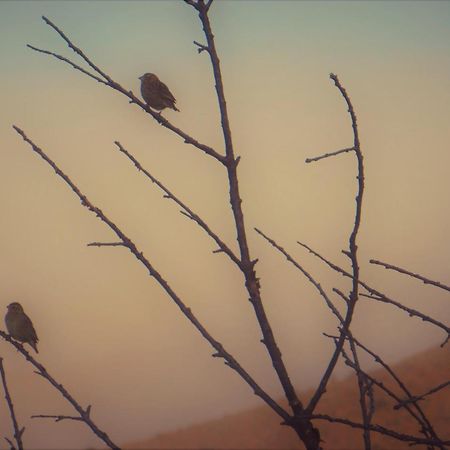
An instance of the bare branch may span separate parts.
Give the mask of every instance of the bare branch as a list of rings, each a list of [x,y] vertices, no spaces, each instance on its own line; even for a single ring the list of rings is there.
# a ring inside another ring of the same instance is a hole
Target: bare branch
[[[198,47],[199,47],[198,49],[198,53],[202,53],[200,52],[205,51],[209,52],[209,48],[206,46],[196,41],[193,41],[194,44]]]
[[[372,385],[375,385],[398,403],[402,400],[390,389],[383,383],[367,373],[368,372],[363,371],[360,366],[351,361],[349,357],[343,348],[342,354],[348,366],[355,370],[356,373],[359,374],[372,383]],[[429,422],[421,412],[418,413],[410,407],[405,405],[405,408],[407,411],[418,423],[422,432],[426,437],[430,438],[439,439],[431,426]],[[440,447],[444,450],[446,449]]]
[[[419,311],[409,307],[407,307],[399,302],[392,299],[384,295],[379,293],[375,289],[370,289],[370,295],[364,294],[360,296],[381,302],[394,305],[394,306],[407,312],[411,316],[415,316],[421,318],[423,321],[431,323],[436,326],[446,331],[449,336],[450,334],[450,327],[447,326],[439,321],[424,314]],[[447,340],[446,341],[440,346],[444,346]],[[362,283],[360,284],[366,288],[366,286]]]
[[[422,428],[429,430],[429,432],[432,436],[437,437],[431,423],[418,403],[414,399],[413,401],[413,396],[405,384],[388,364],[377,354],[376,354],[364,345],[358,340],[353,337],[355,344],[362,349],[371,356],[372,356],[374,360],[384,368],[387,372],[396,382],[401,389],[407,396],[411,401],[422,419]]]
[[[380,265],[388,269],[396,271],[400,273],[405,274],[423,281],[424,284],[430,284],[445,290],[450,291],[450,287],[442,283],[427,278],[420,275],[390,264],[382,262],[377,260],[371,259],[369,262],[376,265]]]
[[[120,447],[113,443],[109,436],[94,423],[90,417],[90,406],[85,409],[75,400],[63,385],[59,383],[48,373],[47,369],[25,350],[22,344],[19,343],[12,339],[10,335],[1,330],[0,331],[0,336],[5,340],[11,344],[23,355],[25,359],[37,369],[35,372],[44,378],[59,391],[64,398],[69,402],[79,415],[81,421],[85,422],[94,433],[98,437],[110,448],[114,450],[120,450]]]
[[[46,17],[42,16],[43,21],[56,31],[73,51],[81,57],[93,70],[99,74],[105,79],[106,79],[109,85],[115,85],[114,81],[104,72],[97,66],[85,55],[83,51],[73,44],[67,36],[54,24]]]
[[[351,262],[352,268],[352,287],[348,297],[347,310],[341,330],[341,334],[330,362],[323,375],[319,386],[312,397],[306,411],[312,414],[320,399],[325,392],[327,384],[333,372],[344,344],[346,336],[349,332],[356,304],[359,297],[359,267],[357,255],[357,235],[359,230],[361,219],[364,188],[364,173],[363,156],[360,147],[360,143],[357,124],[357,119],[350,99],[345,89],[341,84],[336,75],[330,73],[330,77],[334,82],[346,102],[350,116],[353,133],[353,146],[357,159],[358,168],[357,173],[358,186],[356,198],[356,204],[354,224],[349,239],[349,247],[348,256]]]
[[[193,0],[184,0],[184,2],[188,4],[197,9],[197,3],[199,3]]]
[[[38,415],[32,415],[31,418],[46,418],[55,419],[55,422],[58,422],[64,420],[83,421],[84,421],[81,417],[75,416],[55,415],[47,415],[42,414]]]
[[[322,159],[335,156],[340,154],[345,153],[352,151],[356,150],[355,149],[354,147],[348,147],[350,148],[345,148],[337,151],[324,154],[316,157],[308,158],[305,161],[305,163],[309,163],[321,160]]]
[[[373,391],[372,387],[373,383],[365,374],[362,370],[360,364],[354,340],[352,334],[348,333],[348,339],[353,357],[353,363],[356,369],[356,375],[358,384],[360,408],[364,426],[363,435],[365,450],[371,450],[372,446],[369,425],[370,425],[374,410]],[[368,399],[370,403],[370,407],[366,404]],[[345,355],[344,348],[342,353]]]
[[[220,64],[208,15],[208,9],[211,3],[205,4],[203,0],[199,0],[195,5],[201,21],[207,44],[208,52],[211,62],[215,83],[216,94],[220,112],[221,124],[225,146],[226,160],[225,166],[227,170],[229,186],[229,199],[233,214],[236,230],[236,235],[240,251],[240,267],[245,279],[245,284],[260,328],[263,336],[262,342],[265,345],[285,395],[294,414],[303,412],[303,406],[292,384],[274,335],[263,305],[260,292],[259,280],[256,274],[249,249],[240,195],[237,168],[239,160],[235,155],[225,96]],[[313,426],[311,422],[305,422],[295,429],[308,449],[318,449],[320,440],[319,433]]]
[[[72,190],[81,201],[82,205],[92,212],[104,223],[111,229],[125,246],[147,270],[150,276],[153,277],[168,295],[175,303],[184,315],[217,352],[217,354],[225,360],[227,365],[240,375],[244,380],[253,390],[255,394],[261,398],[278,414],[285,420],[289,420],[289,414],[259,386],[255,380],[250,376],[231,354],[226,351],[220,342],[216,341],[171,287],[168,283],[131,240],[122,232],[120,228],[105,215],[100,208],[94,206],[80,190],[62,170],[57,166],[55,162],[46,155],[43,150],[31,141],[19,127],[14,126],[14,128],[30,146],[32,150],[36,153],[49,165],[54,169],[56,173]]]
[[[88,243],[87,246],[101,247],[108,246],[127,246],[122,242],[90,242],[92,243]]]
[[[303,273],[308,280],[318,291],[321,296],[325,301],[328,307],[339,320],[341,324],[344,322],[344,318],[342,316],[321,286],[293,257],[282,247],[260,230],[257,228],[254,229],[259,234],[281,253],[285,256],[287,260]]]
[[[403,407],[407,404],[410,403],[414,403],[421,400],[425,399],[425,397],[435,393],[442,389],[448,387],[446,386],[450,386],[450,381],[446,381],[424,393],[424,394],[408,398],[400,402],[396,405],[395,404],[394,409],[399,409]]]
[[[424,321],[429,322],[442,329],[450,336],[450,327],[414,309],[407,307],[396,301],[391,299],[385,295],[370,286],[361,280],[357,282],[372,295],[368,296],[360,293],[360,296],[372,299],[378,301],[392,304],[405,311],[411,316],[415,316],[420,318]],[[352,278],[351,274],[332,262],[325,258],[307,245],[297,240],[298,244],[308,250],[312,254],[321,260],[331,268],[346,277]],[[447,342],[446,340],[442,346]]]
[[[172,124],[158,112],[153,111],[150,107],[138,98],[130,90],[129,92],[96,65],[76,46],[71,41],[59,28],[43,15],[43,20],[59,34],[73,51],[81,57],[92,69],[103,77],[106,81],[102,80],[61,55],[46,50],[42,50],[30,45],[28,47],[38,52],[52,56],[66,63],[90,77],[101,83],[106,85],[121,93],[130,99],[130,103],[135,103],[149,114],[162,126],[170,130],[183,139],[185,143],[192,145],[225,165],[225,158],[219,153],[212,148],[199,142],[195,139]]]
[[[8,450],[16,450],[15,444],[8,438],[6,437],[4,437],[5,441],[8,442],[9,446],[10,444],[10,449]]]
[[[7,402],[13,426],[14,432],[14,438],[17,444],[17,450],[23,450],[22,436],[25,430],[25,427],[19,428],[14,409],[14,407],[9,391],[7,384],[6,376],[3,364],[3,359],[4,358],[0,357],[0,373],[6,401]],[[11,441],[7,440],[12,446]]]
[[[27,44],[27,47],[37,52],[45,54],[50,55],[64,62],[65,62],[71,66],[75,69],[81,72],[95,80],[100,83],[107,85],[109,85],[110,84],[106,81],[92,74],[80,66],[72,62],[71,60],[53,52],[42,49],[40,49],[29,44]]]
[[[432,439],[400,433],[377,424],[371,424],[368,426],[371,431],[394,438],[400,441],[409,442],[412,444],[419,444],[435,446],[450,445],[450,441],[442,441],[438,439]],[[342,424],[354,428],[364,429],[364,424],[359,423],[346,419],[331,416],[323,414],[314,414],[308,417],[314,420],[324,420],[329,422]]]
[[[190,219],[197,223],[214,241],[220,249],[223,252],[240,268],[240,260],[234,253],[220,238],[217,234],[213,232],[203,219],[202,219],[195,213],[183,202],[176,196],[164,185],[144,168],[142,166],[138,160],[131,154],[117,141],[113,143],[118,147],[119,151],[125,155],[135,166],[137,170],[141,172],[162,190],[165,194],[165,198],[169,199],[173,201],[182,208],[181,213],[185,215]]]

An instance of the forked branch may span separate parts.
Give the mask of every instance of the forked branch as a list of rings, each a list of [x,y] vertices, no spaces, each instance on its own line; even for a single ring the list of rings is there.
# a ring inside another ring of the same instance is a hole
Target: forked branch
[[[185,132],[173,125],[158,112],[156,112],[134,95],[132,91],[129,91],[124,88],[97,65],[93,63],[91,59],[68,38],[63,31],[59,28],[51,21],[46,16],[42,17],[46,24],[53,28],[72,50],[86,62],[94,72],[101,76],[100,77],[90,72],[68,59],[60,55],[50,51],[41,49],[28,44],[29,48],[37,52],[49,55],[68,64],[73,68],[81,72],[91,78],[121,93],[129,99],[130,103],[134,103],[138,105],[150,115],[162,126],[170,130],[183,139],[185,143],[192,145],[217,160],[223,164],[225,163],[225,158],[219,153],[211,147],[201,143]]]
[[[174,291],[169,284],[132,241],[115,223],[106,216],[101,209],[93,205],[75,184],[57,165],[46,153],[29,139],[22,130],[15,126],[13,127],[16,131],[30,146],[32,150],[42,158],[71,189],[81,201],[82,205],[92,212],[105,224],[111,229],[123,244],[147,270],[150,276],[154,278],[167,294],[175,303],[184,315],[217,352],[212,356],[223,358],[227,366],[231,368],[240,375],[253,390],[255,394],[262,399],[285,421],[289,420],[289,414],[259,386],[257,382],[250,376],[231,354],[227,352],[220,342],[216,341],[212,336],[196,317],[191,310]]]

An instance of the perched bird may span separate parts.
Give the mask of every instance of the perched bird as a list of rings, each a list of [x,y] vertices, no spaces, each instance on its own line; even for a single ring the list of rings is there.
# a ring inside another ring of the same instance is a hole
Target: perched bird
[[[165,108],[169,108],[179,112],[179,109],[175,106],[176,100],[173,95],[165,84],[159,80],[157,76],[151,73],[147,73],[138,78],[141,80],[141,94],[145,102],[152,108],[160,111]]]
[[[27,343],[38,353],[37,345],[38,339],[32,323],[29,317],[25,313],[21,305],[17,302],[13,302],[7,306],[8,311],[5,316],[5,321],[6,327],[11,337],[20,342]]]

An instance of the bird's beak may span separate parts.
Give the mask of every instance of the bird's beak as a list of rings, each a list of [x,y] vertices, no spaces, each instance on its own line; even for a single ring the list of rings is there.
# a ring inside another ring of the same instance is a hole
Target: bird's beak
[[[142,80],[143,76],[139,77],[138,79]]]

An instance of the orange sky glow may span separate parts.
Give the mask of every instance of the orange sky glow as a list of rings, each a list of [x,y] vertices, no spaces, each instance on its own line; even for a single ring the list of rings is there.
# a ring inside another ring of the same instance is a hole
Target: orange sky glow
[[[94,419],[120,444],[259,404],[249,387],[219,360],[210,356],[214,352],[128,250],[118,247],[87,247],[88,242],[117,240],[110,230],[83,207],[73,193],[11,128],[16,124],[65,171],[89,199],[126,232],[209,330],[275,398],[282,395],[239,273],[223,253],[213,253],[216,245],[116,149],[116,140],[195,211],[235,250],[237,246],[228,199],[227,174],[221,165],[164,128],[120,94],[92,80],[59,61],[26,48],[27,43],[57,52],[79,63],[76,56],[40,17],[46,15],[112,78],[139,96],[139,75],[156,72],[175,95],[180,112],[164,110],[163,115],[176,126],[223,154],[220,120],[209,59],[192,42],[205,42],[197,15],[184,2],[0,2],[1,105],[0,110],[0,302],[4,312],[8,303],[18,300],[33,320],[39,339],[39,360],[84,405],[91,404]],[[322,333],[336,333],[337,322],[309,282],[252,229],[258,226],[287,250],[331,293],[334,286],[348,292],[350,285],[295,243],[301,240],[348,270],[349,260],[343,255],[353,223],[356,191],[356,162],[352,153],[306,165],[304,159],[353,145],[351,125],[344,101],[328,75],[335,72],[350,95],[357,114],[366,173],[366,186],[359,242],[361,278],[404,304],[449,323],[448,297],[437,289],[369,264],[371,258],[380,259],[449,284],[450,176],[450,2],[214,2],[210,14],[222,68],[235,149],[241,160],[239,166],[240,187],[252,258],[259,258],[256,270],[261,281],[263,301],[293,382],[299,391],[314,385],[335,347]],[[71,414],[70,408],[8,343],[1,341],[1,351],[20,421],[27,427],[24,437],[28,449],[80,449],[102,445],[83,424],[29,419],[32,414]],[[443,332],[390,306],[361,299],[353,328],[355,335],[391,362],[442,342]],[[11,436],[6,406],[0,405],[0,433]],[[336,377],[348,373],[340,365]]]

